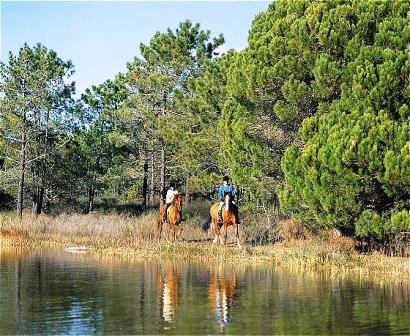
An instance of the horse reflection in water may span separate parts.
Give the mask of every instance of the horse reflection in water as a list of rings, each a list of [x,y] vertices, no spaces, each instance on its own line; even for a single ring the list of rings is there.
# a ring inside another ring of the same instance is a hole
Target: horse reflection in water
[[[176,313],[179,303],[179,281],[180,273],[174,265],[170,264],[165,264],[162,273],[160,268],[158,268],[157,275],[157,292],[160,299],[162,310],[162,316],[165,322],[172,323],[174,322]]]
[[[208,296],[209,304],[212,310],[215,310],[215,314],[216,320],[220,327],[220,331],[223,332],[225,331],[225,325],[230,322],[231,318],[231,309],[236,290],[237,284],[236,274],[225,270],[221,267],[214,268],[216,269],[211,269],[210,278],[208,289]]]

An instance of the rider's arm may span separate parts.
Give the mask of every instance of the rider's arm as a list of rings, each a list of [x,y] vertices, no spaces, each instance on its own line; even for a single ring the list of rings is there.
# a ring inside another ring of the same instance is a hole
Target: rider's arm
[[[218,196],[218,201],[221,201],[223,198],[223,186],[221,186],[219,187]]]

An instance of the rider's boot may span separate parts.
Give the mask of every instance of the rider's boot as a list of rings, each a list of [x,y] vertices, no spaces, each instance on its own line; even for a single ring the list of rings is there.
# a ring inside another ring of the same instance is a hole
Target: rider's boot
[[[223,224],[222,211],[222,207],[220,210],[219,208],[218,215],[218,223]]]

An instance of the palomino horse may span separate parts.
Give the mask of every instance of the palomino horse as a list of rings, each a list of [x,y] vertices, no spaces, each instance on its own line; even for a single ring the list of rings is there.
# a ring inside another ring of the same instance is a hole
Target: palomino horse
[[[228,226],[232,225],[235,231],[237,246],[240,247],[239,234],[239,226],[237,222],[237,218],[238,209],[236,205],[232,203],[232,197],[229,193],[225,195],[224,204],[222,211],[223,224],[218,224],[218,212],[219,202],[213,204],[210,209],[208,217],[206,221],[203,226],[203,229],[206,233],[211,223],[211,221],[215,234],[215,238],[213,242],[218,243],[216,242],[222,243],[221,232],[222,225],[224,229],[224,245],[226,246]]]
[[[178,236],[181,236],[184,229],[182,223],[181,211],[182,203],[182,199],[180,195],[176,194],[173,199],[169,208],[166,223],[166,238],[167,236],[167,232],[171,232],[173,240],[175,240],[175,226],[178,226],[179,230]],[[166,209],[166,205],[161,205],[157,224],[158,232],[158,237],[160,240],[162,232],[163,219]]]

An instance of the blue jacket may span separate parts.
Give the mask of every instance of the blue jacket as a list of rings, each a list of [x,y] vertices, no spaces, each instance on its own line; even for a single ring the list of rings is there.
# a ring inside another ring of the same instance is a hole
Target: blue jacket
[[[232,194],[232,197],[235,197],[236,193],[236,190],[234,186],[230,185],[222,185],[219,187],[218,196],[218,200],[223,200],[224,194],[226,192],[228,192]]]

